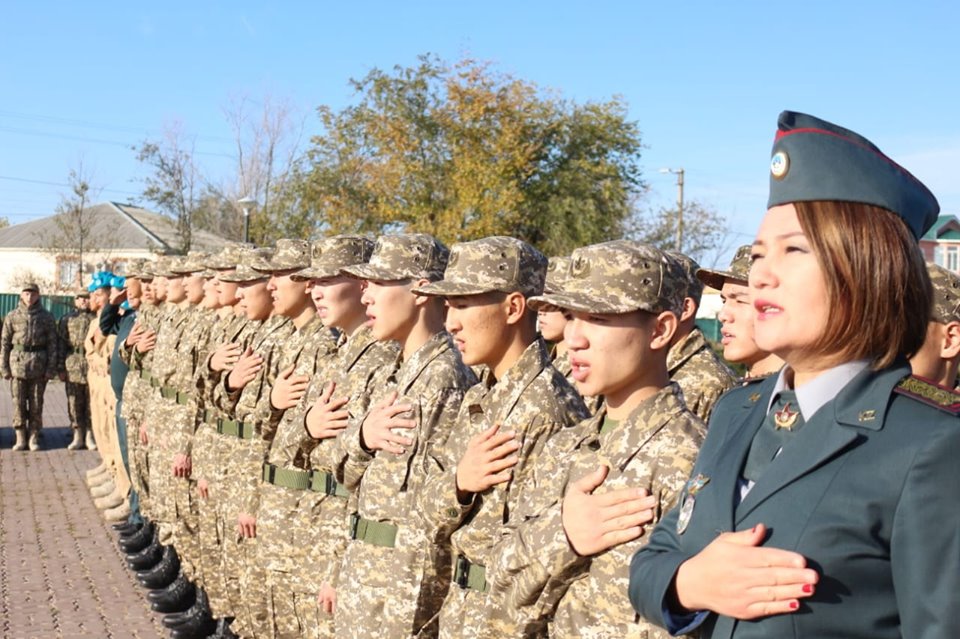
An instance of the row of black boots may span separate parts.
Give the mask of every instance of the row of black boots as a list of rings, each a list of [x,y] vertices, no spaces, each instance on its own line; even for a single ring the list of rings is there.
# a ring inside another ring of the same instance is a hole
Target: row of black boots
[[[213,619],[205,591],[186,578],[180,569],[180,560],[173,545],[164,546],[159,543],[156,527],[150,521],[140,524],[125,523],[113,525],[119,536],[119,546],[126,556],[126,563],[135,572],[140,585],[149,590],[147,597],[153,611],[165,614],[162,623],[171,630],[171,639],[239,639],[230,629],[231,618]]]

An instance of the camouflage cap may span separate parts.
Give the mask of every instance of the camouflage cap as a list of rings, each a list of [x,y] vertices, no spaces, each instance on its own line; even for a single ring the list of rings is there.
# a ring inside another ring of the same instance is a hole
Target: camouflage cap
[[[210,257],[208,253],[196,251],[191,251],[185,256],[181,256],[173,260],[169,269],[174,273],[180,275],[189,275],[202,272],[206,269],[205,263]]]
[[[747,284],[751,262],[752,245],[743,245],[737,249],[727,271],[699,268],[696,273],[697,278],[707,286],[720,290],[726,281],[731,281],[735,283],[745,285]]]
[[[283,238],[277,241],[271,258],[256,261],[250,265],[253,269],[267,273],[303,269],[310,265],[311,254],[310,243],[305,240]]]
[[[236,268],[240,261],[240,256],[244,248],[254,248],[251,244],[236,242],[227,242],[219,253],[212,255],[206,260],[205,265],[207,268],[221,270]]]
[[[146,260],[138,258],[127,261],[123,269],[125,277],[132,278],[141,279],[142,272],[144,271],[146,264]]]
[[[85,288],[74,289],[74,298],[90,298],[90,291]]]
[[[269,273],[260,271],[253,268],[253,264],[261,264],[271,258],[272,254],[272,249],[266,248],[251,248],[242,249],[239,263],[234,271],[229,273],[222,273],[218,274],[219,280],[227,282],[240,283],[253,282],[269,278]]]
[[[937,322],[947,323],[960,321],[960,276],[936,264],[927,264],[928,270],[934,293],[932,319]]]
[[[569,256],[549,257],[544,288],[544,292],[549,293],[562,291],[563,284],[566,279],[568,273],[571,260]]]
[[[547,270],[547,258],[531,245],[512,237],[496,236],[473,241],[454,244],[450,252],[450,257],[442,280],[414,289],[417,294],[440,296],[472,295],[495,291],[506,292],[519,292],[528,297],[542,294]]]
[[[176,275],[170,270],[170,265],[172,258],[171,256],[162,256],[153,262],[149,270],[149,274],[155,277],[172,277]]]
[[[674,261],[679,270],[676,273],[677,277],[682,281],[685,288],[684,296],[692,299],[699,305],[703,293],[704,285],[698,278],[696,274],[699,269],[699,264],[692,258],[684,254],[677,251],[665,251],[667,257]]]
[[[322,239],[313,243],[311,247],[311,259],[310,266],[294,274],[293,279],[322,279],[336,276],[344,269],[351,266],[367,264],[373,251],[374,243],[369,237],[355,235],[341,235]]]
[[[577,249],[573,252],[563,291],[542,294],[529,300],[534,309],[558,308],[584,312],[619,314],[639,310],[655,313],[668,311],[680,314],[685,296],[685,284],[676,278],[677,265],[664,252],[651,246],[627,240],[616,240]]]
[[[393,281],[424,278],[434,281],[442,278],[449,256],[449,250],[431,235],[412,233],[411,234],[385,235],[378,238],[368,263],[344,268],[341,272],[355,278],[369,280]]]

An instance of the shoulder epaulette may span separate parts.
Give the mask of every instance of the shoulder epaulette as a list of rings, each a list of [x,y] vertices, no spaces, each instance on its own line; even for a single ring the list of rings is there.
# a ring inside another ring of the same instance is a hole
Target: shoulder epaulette
[[[948,387],[942,386],[912,375],[905,378],[894,388],[894,392],[910,397],[920,402],[934,407],[954,415],[960,415],[960,392]]]

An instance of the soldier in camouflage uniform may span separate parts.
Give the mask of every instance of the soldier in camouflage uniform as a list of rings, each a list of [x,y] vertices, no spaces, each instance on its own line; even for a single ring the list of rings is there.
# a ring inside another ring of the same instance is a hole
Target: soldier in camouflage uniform
[[[314,473],[311,469],[311,452],[324,444],[331,448],[330,439],[313,439],[305,425],[305,414],[318,400],[334,376],[344,381],[336,385],[339,395],[349,390],[346,374],[356,370],[363,380],[368,379],[371,356],[380,352],[372,339],[366,339],[364,308],[360,301],[362,291],[359,281],[340,274],[340,268],[368,262],[373,245],[369,239],[359,236],[335,236],[312,244],[310,267],[293,274],[292,279],[309,282],[311,297],[320,321],[329,328],[340,331],[341,337],[333,348],[315,349],[312,357],[302,358],[285,382],[274,385],[270,403],[275,409],[287,405],[264,463],[257,524],[259,562],[266,571],[269,600],[270,636],[279,638],[332,636],[332,618],[320,612],[317,595],[330,570],[323,570],[329,563],[338,561],[340,554],[336,545],[327,552],[337,537],[343,538],[346,499],[334,484],[320,479],[331,476],[332,468]],[[334,533],[330,536],[327,514],[333,501],[337,504]],[[312,490],[315,476],[319,490]]]
[[[90,427],[89,390],[87,384],[87,365],[83,345],[90,323],[95,315],[89,308],[89,292],[82,288],[75,296],[75,310],[62,317],[58,325],[59,345],[59,373],[61,381],[65,383],[68,411],[73,437],[67,449],[74,450],[84,448],[86,434]]]
[[[465,366],[444,327],[443,301],[416,294],[417,288],[441,279],[450,252],[430,235],[381,236],[369,264],[345,269],[345,273],[367,282],[363,297],[374,338],[379,339],[399,342],[401,364],[384,388],[378,389],[366,414],[352,421],[337,441],[348,454],[343,465],[336,468],[337,480],[354,493],[355,507],[350,529],[352,538],[345,551],[336,588],[334,623],[337,636],[366,637],[370,636],[403,637],[429,632],[439,602],[438,579],[449,565],[449,547],[427,534],[416,512],[416,497],[426,478],[428,450],[447,441],[463,396],[476,381],[472,371]]]
[[[680,320],[680,324],[668,357],[668,368],[672,380],[680,385],[686,406],[706,423],[717,399],[727,390],[737,385],[737,378],[727,365],[723,363],[713,350],[700,329],[696,325],[696,316],[703,290],[703,283],[695,276],[699,266],[690,257],[674,252],[667,253],[679,274],[687,283],[684,305]]]
[[[720,292],[723,305],[717,317],[722,326],[721,333],[724,359],[729,362],[742,364],[748,368],[741,383],[755,383],[774,373],[778,372],[783,365],[783,360],[774,354],[761,350],[754,340],[754,324],[756,313],[751,300],[747,282],[751,261],[752,245],[744,245],[738,249],[727,271],[704,269],[697,270],[697,277],[703,283],[714,288]]]
[[[922,377],[947,389],[954,389],[957,384],[958,367],[960,369],[960,276],[938,265],[927,264],[928,272],[933,286],[934,300],[932,312],[923,346],[910,360],[912,370],[914,375]]]
[[[58,347],[57,326],[52,314],[44,309],[40,303],[39,287],[34,283],[28,283],[22,288],[19,306],[5,316],[0,337],[0,361],[3,379],[11,380],[11,394],[13,398],[13,425],[16,435],[14,450],[25,450],[28,446],[27,428],[29,430],[29,449],[34,451],[39,449],[39,433],[42,426],[43,399],[46,383],[56,375],[58,364]]]
[[[553,366],[576,388],[572,373],[569,350],[564,340],[564,329],[567,322],[564,312],[548,307],[541,307],[537,313],[538,328],[541,335],[546,341],[552,344],[550,359]],[[570,257],[551,257],[548,262],[548,266],[544,289],[545,293],[560,292],[570,264]],[[595,414],[602,404],[603,398],[599,396],[583,398],[590,414]]]
[[[514,238],[493,237],[455,245],[443,281],[417,289],[426,294],[443,296],[448,306],[447,327],[467,364],[486,364],[491,372],[488,379],[470,389],[464,399],[452,434],[430,452],[431,470],[418,502],[429,531],[438,541],[450,537],[455,565],[446,575],[454,580],[448,585],[438,580],[435,592],[447,591],[439,617],[440,637],[477,637],[497,621],[488,604],[491,593],[484,575],[495,546],[518,508],[525,502],[533,467],[550,437],[589,416],[577,391],[550,365],[545,342],[536,334],[536,314],[526,301],[543,291],[548,260],[531,246]],[[434,600],[423,603],[436,611]]]
[[[569,312],[571,323],[567,331],[578,384],[590,393],[606,395],[606,402],[598,414],[549,440],[533,471],[533,484],[495,552],[488,578],[491,590],[491,617],[504,622],[489,624],[489,632],[475,637],[545,636],[548,622],[550,637],[583,637],[666,638],[666,634],[636,616],[627,597],[630,558],[646,541],[642,528],[672,508],[692,468],[706,426],[685,407],[678,385],[669,381],[666,364],[670,340],[678,324],[686,286],[660,250],[623,240],[575,250],[572,257],[571,276],[563,290],[532,299],[531,305]]]
[[[219,521],[221,525],[221,570],[226,608],[236,618],[232,630],[245,638],[265,635],[267,605],[264,596],[244,580],[244,569],[256,561],[256,507],[258,476],[267,444],[264,438],[263,420],[270,416],[269,397],[272,382],[278,373],[281,345],[295,332],[290,317],[273,313],[273,300],[267,288],[269,277],[266,273],[254,270],[252,265],[265,265],[256,252],[243,254],[244,259],[234,274],[220,279],[238,283],[239,303],[249,321],[263,323],[230,370],[213,390],[213,404],[225,415],[218,420],[219,449],[223,457],[222,479],[218,488]],[[251,586],[248,599],[242,589],[245,585]]]

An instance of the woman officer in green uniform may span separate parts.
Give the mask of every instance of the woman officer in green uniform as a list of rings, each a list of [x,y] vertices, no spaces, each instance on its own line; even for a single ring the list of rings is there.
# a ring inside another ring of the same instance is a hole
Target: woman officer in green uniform
[[[809,115],[781,113],[772,157],[769,207],[753,245],[749,284],[756,311],[756,345],[785,359],[785,369],[763,383],[731,391],[717,404],[706,439],[678,508],[663,519],[631,564],[630,598],[638,612],[677,635],[699,629],[702,637],[833,637],[881,639],[887,637],[955,637],[960,629],[960,502],[955,491],[960,482],[960,427],[957,398],[911,376],[907,358],[921,346],[931,305],[931,287],[916,240],[934,223],[940,207],[929,190],[862,136]]]

